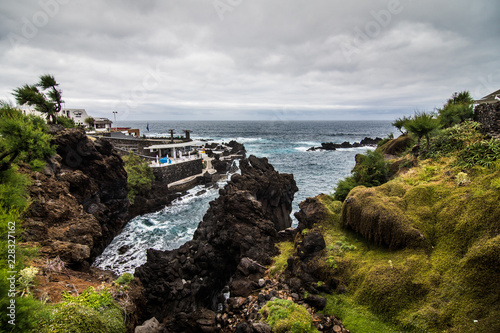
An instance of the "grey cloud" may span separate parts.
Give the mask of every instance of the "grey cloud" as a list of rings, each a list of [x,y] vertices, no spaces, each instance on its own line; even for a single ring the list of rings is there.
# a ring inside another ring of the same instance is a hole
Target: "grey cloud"
[[[0,68],[3,74],[0,80],[0,98],[12,100],[11,91],[17,86],[35,81],[41,73],[51,73],[60,81],[67,107],[86,107],[90,113],[109,116],[111,110],[148,119],[194,117],[221,119],[249,116],[269,119],[268,112],[287,112],[292,119],[316,117],[379,117],[392,119],[400,114],[410,114],[416,109],[432,109],[440,106],[454,91],[468,89],[474,94],[486,94],[500,86],[499,58],[500,4],[494,0],[467,1],[391,0],[362,1],[288,0],[266,1],[262,0],[220,1],[234,4],[221,17],[211,1],[184,0],[180,1],[97,1],[65,0],[44,26],[37,27],[37,33],[16,47],[8,41],[13,32],[22,37],[23,24],[43,9],[37,2],[17,1],[0,3]],[[385,17],[392,4],[398,10]],[[46,4],[63,0],[41,0]],[[345,45],[351,46],[346,55]]]

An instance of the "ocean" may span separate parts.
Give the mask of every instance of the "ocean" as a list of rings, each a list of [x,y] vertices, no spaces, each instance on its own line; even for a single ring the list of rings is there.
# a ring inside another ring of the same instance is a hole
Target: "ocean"
[[[235,140],[245,145],[248,155],[254,155],[258,157],[266,157],[279,173],[292,173],[299,189],[295,196],[292,215],[299,210],[298,204],[308,197],[313,197],[321,193],[332,193],[338,181],[348,176],[355,163],[355,154],[366,152],[370,147],[340,149],[333,151],[307,151],[309,147],[320,146],[322,142],[340,143],[347,141],[352,143],[361,141],[365,137],[386,137],[395,130],[390,121],[169,121],[146,122],[142,121],[121,121],[114,125],[121,127],[139,128],[141,133],[147,136],[169,136],[169,129],[175,129],[177,135],[183,135],[183,130],[192,130],[191,139],[208,139],[220,142]],[[209,202],[218,197],[218,189],[211,189],[200,195],[201,187],[195,187],[185,196],[159,211],[134,218],[95,261],[94,266],[121,274],[126,272],[133,273],[135,268],[143,264],[146,259],[146,249],[151,248],[162,250],[174,249],[190,240],[198,224],[209,207]]]

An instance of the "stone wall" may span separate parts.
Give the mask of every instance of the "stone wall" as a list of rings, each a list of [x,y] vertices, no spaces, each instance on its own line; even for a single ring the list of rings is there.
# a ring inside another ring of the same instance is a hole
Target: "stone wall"
[[[480,123],[484,132],[489,135],[493,137],[500,138],[500,102],[495,103],[487,103],[481,104],[476,106],[475,111],[475,120]]]
[[[202,173],[203,166],[202,159],[197,159],[161,167],[157,167],[153,168],[153,170],[156,180],[165,183],[170,183],[178,181],[182,179]]]

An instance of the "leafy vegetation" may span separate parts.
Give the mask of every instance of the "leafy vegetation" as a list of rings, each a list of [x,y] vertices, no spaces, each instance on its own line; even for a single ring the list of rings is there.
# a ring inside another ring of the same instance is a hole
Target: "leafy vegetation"
[[[45,114],[47,118],[47,122],[55,124],[57,123],[57,115],[61,110],[61,105],[64,101],[62,99],[61,90],[57,88],[59,85],[53,76],[48,74],[40,75],[40,79],[38,83],[31,85],[26,84],[23,86],[15,89],[13,94],[16,100],[19,105],[25,105],[34,106],[35,110]]]
[[[430,143],[430,136],[432,132],[436,130],[439,126],[439,121],[431,114],[423,112],[416,112],[415,115],[404,123],[404,127],[411,133],[417,137],[419,146],[422,138],[425,137],[427,141],[427,149],[429,149]]]
[[[409,118],[405,116],[406,117],[396,119],[391,125],[397,128],[401,133],[401,134],[405,134],[405,132],[403,130],[404,127],[406,130],[405,124],[411,119]]]
[[[371,187],[380,185],[387,181],[389,172],[387,164],[384,159],[383,155],[377,151],[368,151],[363,155],[361,154],[357,155],[357,162],[352,171],[353,175],[338,182],[334,196],[336,200],[343,201],[354,187],[361,186]]]
[[[61,125],[65,128],[75,128],[76,126],[75,122],[71,118],[64,116],[59,116],[57,119],[57,123]]]
[[[266,322],[270,325],[274,332],[280,333],[289,332],[295,333],[318,332],[313,325],[312,317],[304,307],[295,303],[291,300],[275,299],[277,300],[267,302],[265,306],[259,311],[264,317]]]
[[[132,153],[127,154],[129,155],[123,157],[125,164],[125,169],[128,175],[127,181],[129,188],[129,199],[132,204],[136,196],[140,194],[144,194],[151,189],[152,183],[154,180],[154,175],[152,170],[147,161]]]
[[[496,297],[500,288],[500,273],[497,268],[500,263],[500,238],[498,234],[500,210],[500,161],[496,161],[489,167],[475,166],[466,174],[454,165],[455,155],[448,158],[421,161],[419,165],[383,185],[369,189],[358,188],[358,191],[372,191],[374,196],[397,207],[405,216],[409,227],[419,230],[431,247],[404,247],[398,250],[390,250],[385,246],[379,246],[342,227],[343,223],[342,205],[325,195],[320,198],[329,213],[322,225],[328,249],[323,258],[325,275],[320,278],[325,281],[330,278],[338,279],[342,288],[347,290],[346,294],[329,296],[325,312],[340,317],[347,328],[353,331],[390,332],[497,332],[500,328],[500,303]],[[378,209],[378,204],[373,199],[371,203],[358,203],[373,210]],[[355,246],[355,250],[339,252],[341,246]]]
[[[456,92],[449,98],[443,108],[438,110],[439,114],[439,121],[442,127],[450,127],[470,119],[472,119],[474,113],[473,106],[474,101],[469,92],[467,91],[463,91],[458,93]]]
[[[94,127],[95,119],[92,117],[88,117],[84,120],[85,124],[87,124],[89,128],[89,129],[93,129]]]
[[[109,289],[103,288],[98,291],[92,287],[88,287],[81,295],[73,296],[67,292],[63,293],[64,302],[48,307],[43,317],[38,320],[37,332],[80,332],[78,333],[97,332],[107,333],[111,332],[121,333],[126,331],[124,323],[123,312],[114,300],[112,295]]]
[[[3,102],[0,108],[0,171],[7,171],[13,163],[22,162],[27,163],[34,169],[41,169],[44,165],[44,159],[54,154],[55,150],[50,144],[51,137],[47,132],[47,127],[41,118],[33,116],[29,116],[23,115],[20,111]]]
[[[132,280],[133,282],[134,278],[133,274],[129,273],[123,273],[118,279],[114,281],[115,284],[122,285],[128,285]]]
[[[47,133],[44,121],[38,117],[24,115],[7,103],[1,101],[0,106],[0,244],[0,251],[5,254],[15,255],[15,262],[8,262],[9,257],[5,255],[0,256],[0,306],[2,313],[0,320],[0,332],[26,332],[35,328],[37,320],[44,307],[41,302],[31,297],[30,291],[35,282],[34,269],[25,267],[28,260],[33,253],[32,249],[21,246],[22,238],[21,217],[29,205],[28,187],[30,182],[27,176],[19,172],[20,164],[27,164],[36,170],[44,166],[43,158],[51,155],[54,151],[50,144],[51,136]],[[15,319],[15,327],[10,322],[6,312],[14,295],[16,302]],[[16,281],[15,288],[7,279],[13,277]],[[16,244],[7,242],[15,237]],[[12,271],[21,273],[12,275]]]

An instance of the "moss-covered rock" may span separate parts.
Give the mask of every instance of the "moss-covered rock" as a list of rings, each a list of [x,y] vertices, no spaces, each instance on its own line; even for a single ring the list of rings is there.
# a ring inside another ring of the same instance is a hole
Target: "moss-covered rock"
[[[398,155],[404,152],[405,151],[412,145],[413,141],[412,137],[409,135],[402,135],[398,137],[398,138],[390,140],[381,146],[377,148],[377,150],[384,154],[393,155]]]
[[[326,249],[316,261],[323,262],[322,280],[337,279],[338,285],[335,306],[329,307],[338,312],[328,314],[341,316],[349,312],[343,307],[352,306],[362,306],[386,323],[398,327],[394,331],[417,332],[500,332],[500,204],[500,186],[496,185],[500,178],[500,168],[477,167],[466,170],[469,182],[457,185],[456,175],[463,171],[453,166],[451,159],[421,161],[420,165],[381,186],[372,188],[357,187],[353,189],[344,203],[334,201],[331,197],[322,196],[318,198],[325,207],[327,215],[317,228],[323,231]],[[354,251],[339,251],[339,244],[356,247]],[[415,231],[425,236],[423,241],[417,237]]]
[[[259,311],[265,317],[265,321],[272,327],[273,332],[280,333],[291,332],[295,333],[318,332],[316,328],[313,325],[312,316],[308,312],[305,307],[297,304],[290,300],[277,299],[269,302]]]
[[[390,197],[389,198],[382,195],[374,188],[357,187],[351,191],[343,206],[342,215],[342,225],[351,229],[362,235],[365,238],[379,245],[385,245],[392,249],[397,249],[407,247],[417,247],[428,246],[422,233],[411,225],[409,220],[402,210],[400,200]]]

